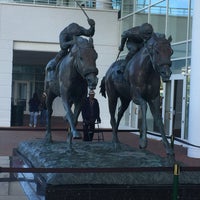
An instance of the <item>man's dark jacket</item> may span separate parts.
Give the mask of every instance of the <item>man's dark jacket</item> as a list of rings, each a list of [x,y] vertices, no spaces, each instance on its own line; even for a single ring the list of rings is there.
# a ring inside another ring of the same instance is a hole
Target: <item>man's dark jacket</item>
[[[94,98],[93,109],[93,119],[91,119],[90,118],[90,112],[91,114],[90,106],[90,102],[89,97],[87,97],[83,104],[82,109],[82,117],[84,122],[91,122],[91,120],[94,122],[96,121],[96,120],[100,122],[100,114],[99,103],[98,103],[97,99]]]

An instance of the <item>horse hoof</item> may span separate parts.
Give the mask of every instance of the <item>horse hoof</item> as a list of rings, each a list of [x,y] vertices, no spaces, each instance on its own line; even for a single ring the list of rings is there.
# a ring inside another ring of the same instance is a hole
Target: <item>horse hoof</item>
[[[145,149],[147,146],[147,139],[140,139],[139,146],[140,149]]]
[[[81,135],[80,137],[75,136],[77,137],[73,137],[73,139],[82,139]]]
[[[46,144],[52,143],[52,140],[49,138],[45,138],[44,141],[45,145]]]
[[[113,147],[115,151],[120,150],[121,150],[121,144],[118,140],[118,142],[114,141],[116,142],[113,141]]]
[[[72,131],[73,139],[81,139],[82,137],[80,133],[76,131],[74,131],[73,133]]]

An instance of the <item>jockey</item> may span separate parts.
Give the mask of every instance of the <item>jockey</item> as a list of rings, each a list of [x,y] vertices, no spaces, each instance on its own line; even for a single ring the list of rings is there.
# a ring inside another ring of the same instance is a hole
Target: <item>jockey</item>
[[[73,44],[73,36],[85,36],[89,37],[94,35],[95,31],[95,21],[92,19],[88,19],[88,24],[90,25],[90,29],[86,29],[76,23],[72,23],[62,30],[59,36],[60,47],[61,49],[57,54],[54,59],[53,59],[47,64],[46,69],[48,71],[55,71],[57,65],[61,59],[62,58],[68,53],[70,49]]]
[[[140,26],[137,26],[129,29],[123,32],[123,33],[121,36],[121,45],[119,46],[119,50],[120,52],[124,50],[124,46],[126,42],[127,49],[129,50],[124,62],[119,66],[118,73],[123,73],[126,65],[133,56],[143,47],[144,43],[150,39],[153,33],[153,28],[151,24],[145,23]]]

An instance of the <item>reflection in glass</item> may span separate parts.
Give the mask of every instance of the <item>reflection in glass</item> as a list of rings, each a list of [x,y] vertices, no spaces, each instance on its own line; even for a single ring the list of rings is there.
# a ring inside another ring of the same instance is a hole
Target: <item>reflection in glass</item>
[[[167,25],[168,29],[167,31],[170,36],[171,34],[173,38],[173,42],[185,41],[187,38],[187,31],[188,13],[188,0],[179,0],[175,1],[173,0],[169,0],[168,17],[168,23]]]
[[[133,12],[134,10],[134,1],[130,0],[126,0],[125,2],[124,0],[121,6],[122,6],[122,10],[121,8],[122,12],[121,14],[122,16],[123,17]]]
[[[188,41],[188,55],[186,56],[191,56],[191,41]]]
[[[147,13],[148,9],[144,9],[146,10],[143,10],[135,14],[134,17],[135,26],[139,26],[143,24],[144,23],[148,22],[148,14]]]
[[[163,2],[156,4],[151,7],[150,10],[150,22],[153,26],[154,28],[154,32],[163,33],[165,33],[166,14],[166,2]]]
[[[136,1],[135,5],[136,3],[135,7],[135,11],[143,9],[149,5],[149,0],[136,0],[135,3]]]
[[[186,56],[186,42],[178,44],[172,46],[174,52],[172,56],[172,59],[177,58],[181,58]]]
[[[181,59],[179,60],[174,60],[172,63],[171,69],[173,74],[180,74],[185,72],[186,68],[186,59]]]
[[[190,8],[189,11],[190,11],[189,16],[189,29],[188,32],[189,30],[188,39],[190,39],[192,38],[192,30],[193,16],[193,0],[191,0]]]

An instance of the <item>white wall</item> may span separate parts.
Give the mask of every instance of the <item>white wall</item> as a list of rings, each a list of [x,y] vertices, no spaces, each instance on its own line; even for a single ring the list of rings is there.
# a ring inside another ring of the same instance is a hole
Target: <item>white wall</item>
[[[86,18],[81,10],[77,8],[47,7],[43,6],[14,4],[0,4],[0,79],[0,126],[4,126],[6,127],[10,126],[11,97],[12,85],[12,70],[13,48],[23,50],[41,50],[41,45],[44,45],[44,50],[49,47],[48,51],[55,51],[55,49],[59,49],[58,39],[60,31],[70,23],[75,22],[87,28],[89,28]],[[102,126],[109,125],[109,121],[110,117],[108,111],[107,100],[99,95],[99,84],[107,69],[116,58],[118,51],[119,32],[118,28],[117,11],[107,11],[90,9],[86,11],[89,17],[94,19],[96,23],[96,30],[94,38],[95,48],[98,54],[97,66],[99,70],[99,83],[97,87],[96,96],[100,103],[101,110]],[[55,115],[59,115],[62,109],[62,104],[56,105],[58,113],[54,112]]]

